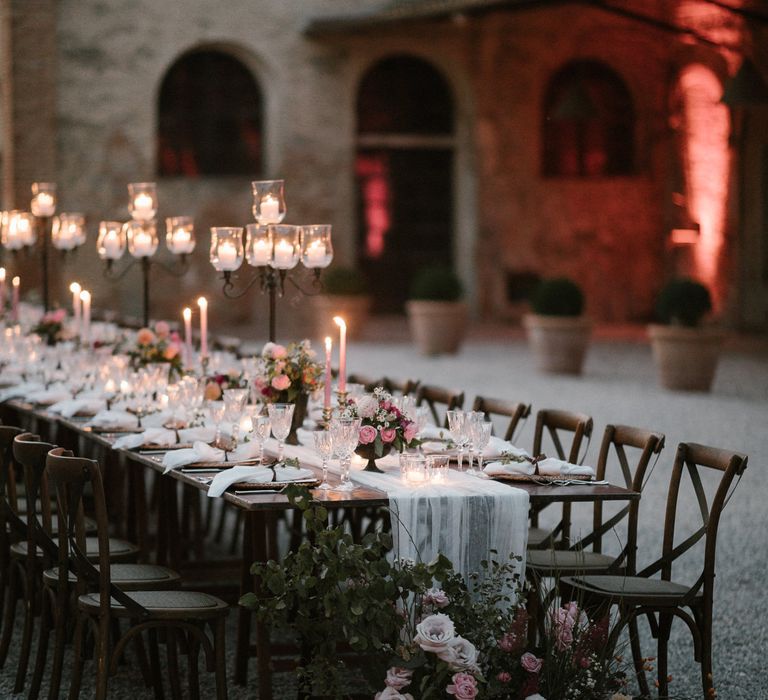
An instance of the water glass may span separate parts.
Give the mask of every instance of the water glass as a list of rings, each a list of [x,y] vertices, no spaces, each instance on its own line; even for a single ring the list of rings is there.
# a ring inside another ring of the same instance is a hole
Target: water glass
[[[472,448],[477,454],[477,460],[478,466],[477,470],[473,469],[471,463],[469,473],[478,474],[482,472],[483,464],[483,451],[489,443],[493,427],[493,423],[481,420],[471,422],[471,442]]]
[[[458,460],[458,470],[463,471],[463,453],[470,440],[469,425],[465,412],[460,410],[448,410],[447,414],[449,429],[453,441],[459,449]]]
[[[290,432],[295,406],[294,404],[288,404],[274,403],[268,405],[268,413],[270,421],[272,434],[278,441],[278,450],[277,461],[282,463],[283,459],[285,441]]]
[[[327,490],[332,488],[327,481],[328,461],[333,456],[334,450],[332,435],[330,430],[322,430],[313,432],[314,446],[321,458],[322,462],[322,481],[318,488],[323,490]]]
[[[361,421],[358,417],[354,419],[335,419],[331,421],[330,430],[335,455],[339,458],[341,470],[340,483],[335,490],[344,491],[351,491],[354,487],[349,478],[352,455],[358,444]]]
[[[450,457],[447,455],[430,455],[427,459],[427,466],[430,482],[437,483],[445,483],[448,479]]]
[[[264,464],[264,455],[265,443],[269,436],[271,428],[270,417],[261,415],[259,416],[254,415],[252,420],[253,428],[253,436],[259,447],[260,451],[260,463]]]

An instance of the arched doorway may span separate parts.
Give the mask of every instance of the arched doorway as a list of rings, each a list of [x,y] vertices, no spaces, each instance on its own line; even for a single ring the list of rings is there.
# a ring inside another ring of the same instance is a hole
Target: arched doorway
[[[372,287],[375,311],[392,312],[401,311],[413,276],[419,268],[429,264],[453,262],[454,201],[453,197],[454,143],[454,106],[450,88],[439,72],[424,60],[409,56],[395,56],[381,60],[368,70],[361,81],[357,98],[357,147],[355,167],[356,187],[358,265],[368,277]]]
[[[258,176],[262,168],[262,127],[263,111],[261,90],[249,69],[234,57],[221,50],[194,50],[183,55],[170,67],[161,84],[158,100],[157,170],[159,176]]]

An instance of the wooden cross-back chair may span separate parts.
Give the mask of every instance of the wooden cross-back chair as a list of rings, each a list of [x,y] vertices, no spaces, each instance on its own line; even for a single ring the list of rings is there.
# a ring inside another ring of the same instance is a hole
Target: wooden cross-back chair
[[[57,495],[60,528],[57,569],[58,585],[64,587],[68,584],[71,571],[75,574],[78,597],[74,639],[75,651],[70,697],[79,696],[84,660],[84,648],[88,632],[93,633],[96,674],[96,700],[107,698],[109,676],[114,674],[127,644],[146,632],[149,638],[151,663],[156,696],[162,697],[162,679],[160,675],[158,648],[158,629],[164,632],[168,661],[168,676],[173,697],[181,697],[177,651],[179,641],[188,654],[189,696],[199,699],[198,658],[202,649],[208,671],[216,671],[216,697],[221,700],[227,696],[224,647],[225,619],[229,609],[225,602],[209,594],[178,590],[126,591],[112,579],[109,558],[108,524],[102,479],[97,462],[72,456],[67,450],[56,448],[49,453],[46,461],[49,480]],[[83,494],[90,484],[92,494],[98,541],[98,568],[86,557],[83,509]],[[112,646],[110,635],[116,618],[129,625]],[[209,625],[213,630],[211,637],[207,632]]]
[[[503,434],[503,439],[512,442],[518,429],[518,427],[522,428],[526,419],[530,416],[531,410],[531,404],[527,404],[522,402],[513,402],[480,396],[476,396],[473,405],[473,411],[484,413],[485,420],[490,420],[495,416],[507,417],[510,419]]]
[[[666,696],[668,692],[668,645],[672,623],[675,617],[682,620],[692,634],[695,660],[700,663],[703,697],[710,697],[713,689],[712,664],[712,618],[718,526],[722,512],[747,466],[747,457],[739,453],[692,443],[681,443],[678,447],[672,470],[666,508],[662,549],[660,557],[633,576],[607,575],[589,575],[566,577],[562,580],[563,594],[570,600],[581,599],[586,607],[600,612],[609,610],[612,605],[618,606],[619,618],[609,638],[609,649],[614,647],[623,627],[640,616],[647,615],[653,636],[658,639],[657,662],[659,696]],[[689,476],[690,486],[695,496],[702,522],[698,528],[680,542],[676,540],[677,517],[682,481],[685,474]],[[704,553],[699,575],[691,585],[672,581],[673,563],[704,538]],[[704,471],[719,472],[717,485],[710,504],[700,475]],[[642,692],[647,693],[644,671],[638,673]]]
[[[432,385],[420,385],[417,391],[416,400],[416,406],[426,405],[429,409],[436,426],[448,427],[447,411],[450,410],[462,409],[464,404],[465,396],[463,391],[445,388]]]
[[[592,418],[586,414],[552,409],[542,409],[537,412],[533,444],[533,455],[538,456],[545,452],[548,444],[554,448],[555,454],[547,454],[574,464],[581,464],[587,452],[593,428]],[[528,536],[528,548],[546,549],[554,545],[566,549],[569,545],[571,509],[571,503],[563,503],[561,519],[553,529],[539,528],[539,513],[545,506],[531,509],[531,523]],[[570,444],[564,442],[569,435]],[[582,451],[582,444],[585,440],[586,444]]]

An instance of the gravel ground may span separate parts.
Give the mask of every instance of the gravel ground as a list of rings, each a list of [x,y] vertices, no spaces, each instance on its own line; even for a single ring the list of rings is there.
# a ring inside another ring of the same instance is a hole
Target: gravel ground
[[[371,376],[414,377],[432,383],[468,389],[467,405],[475,394],[532,402],[534,410],[547,407],[576,410],[593,415],[596,432],[585,463],[595,463],[603,426],[612,421],[665,432],[668,443],[642,498],[639,544],[639,565],[654,560],[660,553],[666,491],[676,443],[685,440],[741,451],[749,455],[749,468],[721,520],[718,547],[714,634],[714,671],[718,697],[727,700],[768,698],[768,683],[764,668],[768,637],[764,614],[757,607],[764,598],[764,578],[768,565],[768,549],[761,534],[768,531],[768,511],[765,507],[768,479],[765,466],[768,455],[768,343],[744,339],[732,342],[722,360],[711,394],[674,393],[658,388],[649,347],[635,332],[599,334],[590,352],[582,378],[550,377],[537,373],[521,334],[506,330],[479,328],[457,357],[419,358],[404,339],[402,324],[378,332],[383,340],[372,339],[350,344],[349,367]],[[675,622],[671,647],[672,698],[697,698],[701,696],[698,665],[693,660],[689,634],[682,623]],[[125,667],[111,685],[110,697],[137,699],[151,696],[144,692],[140,677]],[[690,583],[697,577],[701,551],[697,548],[675,568],[675,579]],[[694,530],[700,523],[695,500],[685,499],[679,523]],[[15,668],[14,649],[0,676],[0,697],[9,697]],[[230,687],[231,698],[256,698],[253,683],[248,689]],[[530,448],[534,424],[529,420],[517,443]],[[290,698],[290,678],[283,674],[275,697]],[[588,528],[588,512],[577,511],[575,529]],[[655,655],[654,643],[647,634],[642,646],[648,655]],[[211,686],[204,680],[203,697],[213,697]],[[234,648],[234,636],[230,633],[229,652]]]

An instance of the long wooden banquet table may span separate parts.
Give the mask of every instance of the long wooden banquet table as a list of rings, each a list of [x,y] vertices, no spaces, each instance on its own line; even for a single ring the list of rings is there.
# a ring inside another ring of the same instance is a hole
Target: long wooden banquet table
[[[155,505],[157,528],[154,538],[148,536],[148,500],[146,492],[146,470],[163,475],[162,454],[143,454],[137,451],[112,448],[119,435],[114,433],[96,433],[86,426],[87,419],[65,418],[19,400],[12,400],[0,405],[0,419],[41,434],[43,439],[74,450],[81,454],[100,454],[111,521],[119,532],[133,538],[140,546],[147,547],[151,540],[155,542],[154,561],[179,568],[184,564],[179,544],[183,539],[179,531],[178,482],[197,492],[207,492],[213,470],[208,473],[173,470],[157,481],[160,487]],[[278,558],[275,531],[279,515],[291,509],[287,497],[279,493],[252,493],[239,495],[227,490],[221,498],[241,513],[244,521],[238,566],[240,595],[258,589],[259,583],[250,572],[251,562]],[[246,685],[249,659],[255,655],[257,663],[259,698],[272,699],[272,673],[274,667],[269,632],[260,624],[255,624],[255,644],[251,644],[252,632],[252,613],[239,606],[233,680],[240,685]],[[568,502],[625,501],[640,499],[640,493],[615,485],[558,485],[515,482],[511,486],[528,492],[531,506]],[[328,509],[367,509],[389,505],[387,495],[379,490],[358,485],[350,492],[314,490],[312,495]],[[339,477],[329,472],[328,479],[331,484],[337,483]],[[301,465],[318,472],[313,465]]]

